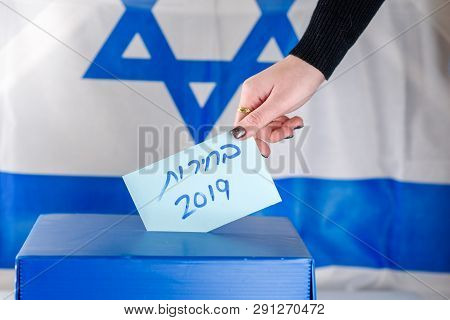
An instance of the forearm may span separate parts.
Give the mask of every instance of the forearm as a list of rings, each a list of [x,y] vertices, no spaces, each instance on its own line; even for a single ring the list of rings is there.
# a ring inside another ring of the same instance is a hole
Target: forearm
[[[385,0],[319,0],[308,27],[300,41],[289,53],[307,62],[322,72],[326,79],[330,77],[334,70],[341,61],[345,55],[365,29],[384,1]]]

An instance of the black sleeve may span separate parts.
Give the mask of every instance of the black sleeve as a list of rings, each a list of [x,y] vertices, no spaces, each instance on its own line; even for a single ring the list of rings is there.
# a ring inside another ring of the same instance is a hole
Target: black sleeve
[[[291,50],[290,54],[302,59],[321,71],[327,80],[330,77],[334,70],[341,61],[347,52],[362,33],[385,0],[319,0],[315,9],[308,27],[298,44]]]

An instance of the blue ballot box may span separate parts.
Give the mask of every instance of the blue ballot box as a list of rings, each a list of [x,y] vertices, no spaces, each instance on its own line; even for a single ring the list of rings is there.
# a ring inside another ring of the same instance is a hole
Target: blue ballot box
[[[138,215],[52,214],[39,217],[16,259],[16,299],[315,299],[314,262],[296,231],[288,219],[277,217],[246,217],[208,233],[147,232]]]

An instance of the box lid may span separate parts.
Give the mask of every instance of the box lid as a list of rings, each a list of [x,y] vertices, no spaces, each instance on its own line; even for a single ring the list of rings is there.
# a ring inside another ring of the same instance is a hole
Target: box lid
[[[287,218],[277,217],[264,217],[250,216],[240,219],[208,233],[152,232],[146,231],[140,217],[136,215],[78,214],[47,214],[39,217],[17,257],[27,256],[116,256],[165,257],[185,257],[260,258],[311,258],[309,253],[292,224]]]

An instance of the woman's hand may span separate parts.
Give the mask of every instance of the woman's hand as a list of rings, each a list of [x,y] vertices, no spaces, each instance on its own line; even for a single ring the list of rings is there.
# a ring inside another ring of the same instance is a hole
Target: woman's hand
[[[268,143],[274,143],[293,136],[295,129],[303,128],[303,120],[297,116],[289,118],[287,114],[297,109],[308,101],[325,79],[321,72],[306,62],[294,56],[289,55],[281,61],[243,82],[239,106],[252,110],[247,114],[237,111],[235,122],[235,128],[230,132],[238,139],[243,139],[254,136],[261,153],[265,157],[270,156],[270,148]]]

